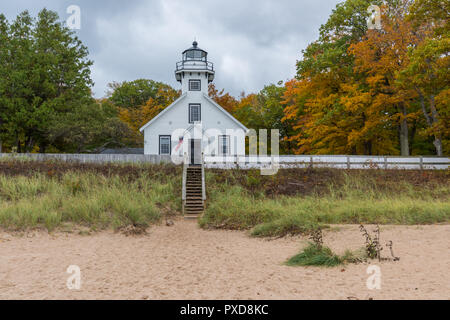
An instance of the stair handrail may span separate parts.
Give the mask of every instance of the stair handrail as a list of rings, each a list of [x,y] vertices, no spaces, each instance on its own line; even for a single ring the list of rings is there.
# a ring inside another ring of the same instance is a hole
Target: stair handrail
[[[185,201],[186,199],[186,191],[187,175],[188,161],[188,157],[186,152],[184,152],[183,166],[182,183],[182,201]]]
[[[205,174],[204,165],[205,161],[204,158],[204,152],[202,152],[201,167],[202,186],[202,198],[204,202],[206,200],[206,196],[205,179]]]

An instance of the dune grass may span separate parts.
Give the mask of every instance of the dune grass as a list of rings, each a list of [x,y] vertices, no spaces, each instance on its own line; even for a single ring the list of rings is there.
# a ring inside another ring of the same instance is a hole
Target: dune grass
[[[49,177],[43,174],[37,174],[31,177],[18,176],[13,178],[0,175],[0,226],[9,229],[20,229],[42,227],[52,230],[67,222],[98,229],[111,227],[118,228],[129,225],[147,225],[159,221],[161,214],[160,204],[168,205],[174,210],[180,210],[177,188],[178,179],[168,177],[167,181],[156,180],[151,176],[144,175],[131,182],[126,177],[112,176],[106,177],[102,175],[87,173],[73,173],[69,172],[60,177]]]
[[[294,256],[287,260],[285,264],[289,266],[315,266],[332,267],[343,264],[350,263],[354,263],[363,261],[367,259],[367,255],[364,251],[364,249],[356,251],[352,251],[348,250],[341,256],[336,254],[329,248],[325,246],[319,246],[311,242],[298,254]]]
[[[330,185],[328,194],[316,194],[304,196],[281,196],[270,198],[258,195],[250,194],[242,187],[238,185],[227,185],[212,191],[209,195],[209,203],[205,214],[200,221],[201,227],[209,228],[250,229],[253,236],[268,237],[299,234],[329,224],[357,224],[361,223],[394,224],[402,224],[406,225],[450,222],[450,188],[446,185],[440,185],[429,189],[425,184],[421,190],[401,181],[397,181],[397,192],[378,190],[371,181],[363,181],[356,176],[347,175],[343,185],[338,187]]]
[[[205,214],[199,221],[200,227],[249,230],[253,236],[269,237],[299,234],[330,224],[361,223],[396,224],[428,224],[450,222],[450,189],[444,172],[420,173],[419,179],[392,179],[394,183],[387,184],[385,178],[390,176],[383,171],[358,173],[328,170],[315,172],[301,171],[296,172],[282,171],[277,176],[261,177],[258,172],[225,170],[219,171],[207,170],[207,205]],[[81,225],[92,229],[119,228],[131,225],[147,225],[158,222],[167,211],[181,213],[181,168],[173,166],[76,164],[52,162],[48,163],[11,161],[0,163],[0,228],[17,230],[29,228],[46,228],[50,230],[67,225]],[[302,187],[295,193],[279,194],[273,193],[276,188],[286,186],[293,177],[298,182],[306,181],[308,176],[310,186],[321,186],[317,191]],[[411,175],[403,172],[395,172],[399,177]]]
[[[342,264],[343,263],[343,259],[337,255],[332,252],[330,248],[326,247],[320,247],[312,243],[310,243],[303,251],[289,259],[286,263],[286,265],[291,266],[323,266],[330,267]]]

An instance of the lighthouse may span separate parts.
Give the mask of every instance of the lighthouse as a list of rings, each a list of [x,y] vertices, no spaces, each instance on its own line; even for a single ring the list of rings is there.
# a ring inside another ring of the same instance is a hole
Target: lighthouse
[[[181,95],[178,99],[152,119],[139,130],[144,133],[144,154],[170,156],[176,155],[181,156],[187,155],[191,164],[198,165],[202,160],[202,156],[236,156],[245,154],[245,134],[249,130],[208,95],[208,86],[215,78],[215,71],[213,63],[208,60],[208,53],[204,50],[199,48],[198,44],[195,40],[190,47],[182,52],[180,61],[176,63],[175,72],[176,79],[181,85]]]
[[[213,62],[208,61],[208,53],[198,47],[198,43],[194,41],[191,48],[185,50],[182,54],[182,60],[176,64],[175,76],[177,81],[181,83],[182,89],[182,93],[196,92],[199,93],[208,93],[208,84],[214,80],[215,74]]]

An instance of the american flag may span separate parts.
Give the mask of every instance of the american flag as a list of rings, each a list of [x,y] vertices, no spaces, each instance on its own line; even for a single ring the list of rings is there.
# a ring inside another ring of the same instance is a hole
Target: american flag
[[[177,145],[175,149],[175,151],[179,151],[178,150],[181,146],[183,142],[183,137],[180,137],[179,139],[179,143]]]

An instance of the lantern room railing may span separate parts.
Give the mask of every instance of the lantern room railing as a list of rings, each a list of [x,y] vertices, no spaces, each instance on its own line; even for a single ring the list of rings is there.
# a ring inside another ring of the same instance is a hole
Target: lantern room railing
[[[176,71],[189,70],[203,70],[214,71],[214,67],[213,63],[208,61],[194,60],[182,60],[184,61],[177,62],[176,65]]]

